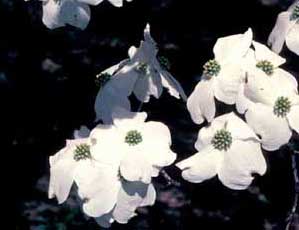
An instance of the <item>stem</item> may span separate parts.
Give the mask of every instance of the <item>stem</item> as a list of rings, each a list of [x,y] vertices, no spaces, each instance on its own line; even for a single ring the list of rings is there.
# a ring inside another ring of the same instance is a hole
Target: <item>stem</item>
[[[139,106],[138,107],[137,112],[140,112],[142,108],[143,104],[143,102],[140,102]]]
[[[291,226],[295,215],[298,207],[299,195],[299,182],[298,171],[297,167],[296,154],[298,154],[298,151],[294,150],[292,150],[292,157],[291,155],[292,163],[292,167],[294,179],[295,192],[293,204],[292,208],[289,215],[288,215],[287,219],[287,223],[286,230],[289,230]]]
[[[181,185],[180,183],[169,176],[167,172],[163,169],[163,170],[160,171],[161,174],[167,182],[167,186],[172,185],[176,187],[180,187]]]

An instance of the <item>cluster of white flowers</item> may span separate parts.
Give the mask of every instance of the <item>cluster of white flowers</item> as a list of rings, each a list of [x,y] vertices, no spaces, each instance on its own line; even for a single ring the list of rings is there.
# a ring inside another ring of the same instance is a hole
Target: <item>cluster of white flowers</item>
[[[200,124],[206,120],[211,123],[209,127],[201,129],[195,147],[200,152],[176,165],[183,170],[182,176],[187,180],[193,182],[201,182],[212,177],[217,174],[221,182],[231,189],[244,189],[248,187],[253,179],[252,173],[263,175],[266,171],[266,164],[261,151],[261,145],[265,150],[273,151],[288,143],[294,130],[299,134],[299,106],[298,85],[295,77],[278,66],[285,64],[285,59],[279,56],[264,45],[253,40],[252,32],[250,28],[247,32],[218,39],[214,47],[215,59],[208,61],[204,66],[202,78],[187,101],[187,106],[192,118],[195,123]],[[236,104],[237,111],[241,114],[245,114],[247,124],[234,114],[228,114],[215,118],[216,109],[214,96],[218,100],[227,104]]]
[[[96,219],[97,223],[104,227],[109,227],[112,222],[127,223],[135,214],[136,209],[142,206],[153,205],[157,196],[152,181],[152,177],[157,177],[163,168],[174,163],[177,155],[171,151],[171,137],[169,129],[162,123],[150,121],[146,122],[147,114],[143,112],[132,112],[129,96],[134,95],[142,104],[150,101],[151,96],[158,99],[162,93],[163,87],[168,89],[170,95],[187,103],[187,107],[193,121],[197,124],[208,122],[207,127],[201,128],[195,146],[198,152],[175,165],[182,170],[182,177],[190,182],[199,183],[217,175],[220,181],[229,188],[237,190],[246,189],[252,182],[255,174],[264,175],[267,168],[262,149],[273,151],[288,143],[294,130],[299,134],[299,104],[298,85],[295,77],[279,67],[286,61],[266,46],[253,40],[253,34],[250,28],[244,33],[219,38],[213,48],[214,58],[204,64],[202,78],[188,99],[178,81],[168,72],[169,64],[166,59],[158,56],[158,48],[150,33],[150,27],[148,24],[144,31],[144,39],[138,48],[132,46],[128,52],[129,58],[122,61],[97,75],[96,81],[100,88],[95,103],[96,122],[103,122],[90,131],[86,127],[74,133],[75,139],[67,141],[66,146],[50,159],[50,177],[49,198],[57,197],[60,204],[66,200],[74,183],[76,184],[85,214]],[[89,13],[83,14],[83,10],[89,11],[86,4],[97,4],[103,1],[79,0],[49,0],[44,5],[44,17],[51,28],[69,23],[83,28],[89,20]],[[287,13],[287,19],[291,26],[281,32],[280,20],[268,39],[276,53],[281,50],[283,43],[280,35],[286,35],[286,41],[289,48],[298,54],[298,10],[299,5],[294,4]],[[216,117],[216,100],[229,105],[236,105],[236,112],[245,115],[245,121],[233,112]],[[68,5],[77,9],[80,17],[87,17],[83,20],[74,21],[78,16],[70,15],[64,12]],[[121,6],[122,1],[109,1],[117,6]]]
[[[120,109],[118,112],[113,114],[113,124],[104,124],[96,126],[90,133],[86,128],[75,132],[76,139],[67,141],[66,146],[56,154],[50,158],[50,177],[49,198],[57,197],[59,203],[63,203],[67,199],[74,181],[77,186],[78,194],[82,201],[85,214],[96,219],[99,224],[104,227],[109,227],[114,220],[120,223],[127,223],[129,219],[133,217],[137,208],[142,206],[153,205],[155,201],[156,195],[155,189],[151,182],[152,177],[158,176],[159,172],[162,168],[171,164],[176,160],[176,154],[170,150],[171,140],[169,129],[162,123],[153,121],[145,122],[147,116],[146,112],[134,113]]]
[[[90,9],[89,5],[97,5],[103,2],[105,0],[39,0],[42,1],[43,14],[42,21],[49,29],[53,29],[66,26],[68,24],[81,29],[84,30],[87,26],[90,20]],[[123,0],[107,0],[116,7],[123,7]],[[131,0],[125,0],[129,2],[133,0]],[[29,1],[31,0],[24,0]]]

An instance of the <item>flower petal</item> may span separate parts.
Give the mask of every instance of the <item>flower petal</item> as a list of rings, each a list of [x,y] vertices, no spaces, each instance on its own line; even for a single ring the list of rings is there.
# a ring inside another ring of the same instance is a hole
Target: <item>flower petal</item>
[[[118,7],[122,7],[123,5],[123,0],[109,0],[109,1],[113,6]]]
[[[161,142],[169,146],[171,145],[171,134],[168,127],[164,124],[161,122],[151,121],[144,123],[142,134],[145,138],[144,139],[153,143],[157,142]]]
[[[294,94],[298,94],[298,84],[296,79],[293,75],[286,71],[280,68],[277,68],[271,76],[271,81],[273,81],[273,89],[278,92],[277,95],[282,96],[293,96]]]
[[[116,167],[118,168],[122,159],[124,155],[124,150],[121,148],[123,147],[122,143],[124,142],[123,137],[115,127],[111,125],[99,125],[93,129],[90,135],[91,142],[92,144],[90,148],[90,151],[93,158],[94,159],[98,162],[109,165],[112,167]],[[117,143],[118,144],[113,144],[112,145],[111,140],[113,140],[113,143]]]
[[[166,88],[167,88],[170,95],[178,99],[181,97],[184,101],[187,101],[187,97],[181,85],[180,84],[171,74],[164,70],[163,69],[160,73],[160,74],[162,81],[162,85]]]
[[[86,4],[75,1],[61,1],[57,2],[53,0],[48,1],[43,3],[43,22],[48,28],[53,29],[64,26],[67,24],[77,27],[83,30],[87,27],[90,19],[90,10],[88,5]]]
[[[293,106],[292,105],[291,110],[287,116],[288,121],[291,128],[297,132],[299,135],[299,106],[297,105],[298,106]]]
[[[219,170],[218,175],[219,178],[222,183],[229,188],[233,189],[238,190],[246,189],[251,183],[254,178],[252,174],[256,173],[260,175],[265,174],[267,166],[261,150],[260,145],[258,142],[250,140],[251,141],[243,141],[235,140],[232,144],[229,150],[223,153],[223,161]]]
[[[129,111],[131,108],[130,102],[127,96],[119,94],[119,91],[118,91],[111,87],[107,85],[108,86],[101,88],[96,98],[94,108],[96,115],[96,121],[101,120],[102,120],[104,124],[111,124],[112,122],[112,114],[117,110],[120,108],[125,109]]]
[[[140,129],[138,128],[143,127],[144,123],[147,118],[147,113],[145,112],[131,112],[127,110],[122,109],[118,109],[114,111],[112,115],[113,120],[113,124],[119,129],[125,129],[123,130],[128,131],[131,129],[135,130],[136,129]]]
[[[253,45],[255,49],[255,53],[257,61],[261,61],[265,60],[270,61],[273,65],[274,67],[278,67],[286,62],[286,60],[270,50],[269,48],[262,44],[257,42],[253,41]]]
[[[221,65],[236,61],[237,60],[244,56],[247,52],[251,44],[253,35],[251,29],[248,29],[244,34],[240,34],[223,37],[218,39],[214,47],[213,52],[214,50],[215,59],[221,63]]]
[[[134,68],[124,64],[128,61],[124,60],[124,61],[107,69],[102,73],[108,73],[114,76],[100,89],[96,98],[94,107],[96,114],[96,119],[99,120],[101,119],[106,124],[112,123],[112,113],[116,110],[121,108],[126,110],[130,110],[131,106],[128,97],[132,92],[138,76],[134,70],[131,69]]]
[[[145,103],[149,102],[150,98],[150,96],[153,96],[158,99],[161,96],[163,88],[162,87],[162,81],[160,77],[158,72],[151,67],[149,65],[149,73],[145,75],[140,75],[136,82],[134,90],[134,94],[138,100]]]
[[[91,5],[95,5],[94,6],[99,4],[105,0],[76,0],[79,2]]]
[[[287,35],[290,29],[294,24],[296,22],[290,21],[290,17],[291,13],[289,12],[283,12],[278,15],[276,23],[268,39],[268,44],[274,52],[279,53],[280,53],[282,49]]]
[[[286,37],[286,44],[289,49],[296,54],[299,55],[299,40],[298,36],[299,32],[299,23],[297,22],[289,31]]]
[[[50,167],[50,172],[49,193],[49,198],[53,198],[56,197],[58,201],[59,204],[63,203],[67,199],[71,189],[74,179],[73,179],[75,171],[76,166],[76,162],[74,160],[70,159],[62,159],[60,160]]]
[[[213,88],[212,89],[213,80],[206,80],[202,79],[197,85],[192,93],[189,97],[187,101],[187,107],[192,119],[195,123],[199,124],[203,123],[205,118],[208,122],[211,122],[215,116],[216,108],[215,104]]]
[[[222,117],[225,119],[226,119],[226,128],[231,134],[233,139],[241,140],[245,140],[252,139],[258,141],[259,141],[259,139],[255,134],[253,130],[240,118],[238,116],[237,117],[235,113],[232,112],[221,116]]]
[[[135,211],[138,207],[142,205],[144,200],[147,195],[149,189],[149,185],[139,182],[129,182],[123,181],[121,189],[118,195],[118,200],[115,208],[113,212],[113,216],[116,221],[124,224],[128,222],[130,218],[134,217],[136,215]]]
[[[134,147],[131,147],[130,149],[122,160],[120,166],[120,173],[122,177],[126,180],[131,182],[140,181],[144,183],[148,184],[151,182],[151,178],[152,172],[153,171],[152,166],[140,151],[139,149],[134,149]]]
[[[154,205],[156,198],[156,191],[153,185],[154,184],[149,184],[148,186],[146,195],[142,201],[142,203],[138,206],[142,207],[146,206],[150,206]]]
[[[75,130],[73,135],[75,139],[81,138],[85,138],[89,137],[90,131],[86,126],[80,126],[80,129],[79,130]]]
[[[81,164],[76,171],[75,178],[76,182],[78,186],[78,191],[80,198],[86,201],[83,204],[83,211],[89,216],[94,217],[98,217],[108,213],[113,209],[117,201],[118,193],[121,186],[118,176],[118,170],[93,162],[88,164]]]
[[[111,224],[115,221],[114,220],[112,217],[112,212],[111,212],[107,214],[105,214],[100,217],[95,218],[96,221],[98,225],[99,225],[104,228],[110,228]]]
[[[265,149],[269,151],[273,151],[278,149],[289,141],[292,133],[290,129],[287,121],[285,118],[277,117],[273,112],[273,108],[258,103],[251,107],[250,108],[245,115],[247,122],[253,129],[257,134],[261,136],[262,146]]]
[[[204,149],[190,157],[176,164],[176,166],[182,170],[182,177],[186,180],[195,183],[200,183],[217,175],[217,168],[219,164],[222,160],[222,153],[216,150],[211,146],[209,146]]]
[[[273,106],[277,98],[277,90],[279,90],[274,87],[274,81],[267,75],[264,72],[257,69],[252,70],[248,72],[247,73],[247,77],[244,86],[244,95],[250,100],[255,103],[261,103]]]
[[[240,84],[245,77],[245,73],[239,66],[233,65],[223,65],[221,70],[218,76],[215,78],[213,86],[215,96],[218,100],[230,105],[235,104]]]
[[[239,88],[239,89],[236,101],[236,108],[238,112],[238,113],[243,114],[244,114],[251,105],[254,104],[254,103],[247,98],[244,94],[244,84],[241,84]]]

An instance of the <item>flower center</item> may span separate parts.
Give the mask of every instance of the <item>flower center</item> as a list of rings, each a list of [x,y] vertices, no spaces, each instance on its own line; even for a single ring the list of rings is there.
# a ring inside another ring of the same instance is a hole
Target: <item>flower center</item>
[[[128,145],[133,146],[138,144],[142,142],[142,137],[141,133],[136,130],[132,130],[128,132],[125,138],[125,141]]]
[[[77,146],[76,147],[76,148],[74,152],[74,160],[77,161],[88,159],[92,158],[91,157],[90,148],[90,146],[86,144],[81,144]]]
[[[230,132],[229,132],[225,129],[221,129],[216,132],[211,142],[211,143],[215,149],[217,149],[221,151],[223,150],[227,151],[230,147],[232,143],[232,137]]]
[[[279,96],[274,105],[274,107],[273,111],[276,116],[280,117],[284,117],[289,113],[291,108],[291,104],[290,100],[286,97],[281,96],[280,98]]]
[[[299,4],[297,4],[293,10],[292,15],[291,13],[290,19],[291,21],[299,19]]]
[[[160,64],[164,69],[169,70],[171,66],[170,62],[169,61],[165,56],[162,56],[158,58]]]
[[[266,74],[270,76],[271,75],[272,75],[274,71],[274,67],[272,63],[266,60],[261,60],[263,61],[259,61],[256,65],[256,67],[260,69],[266,73]]]
[[[111,78],[112,76],[110,74],[106,73],[101,73],[97,75],[96,78],[95,83],[98,87],[102,88]]]
[[[136,68],[139,73],[146,75],[148,72],[148,64],[147,64],[143,62],[142,62],[138,64]]]
[[[204,69],[203,74],[208,77],[210,78],[214,76],[217,76],[219,73],[221,69],[221,67],[218,62],[214,59],[213,59],[211,60],[210,60],[204,64],[203,69]]]

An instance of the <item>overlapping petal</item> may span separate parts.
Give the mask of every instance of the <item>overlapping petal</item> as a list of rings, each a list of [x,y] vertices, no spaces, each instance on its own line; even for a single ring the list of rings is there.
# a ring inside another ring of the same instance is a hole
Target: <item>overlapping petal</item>
[[[235,140],[228,151],[223,154],[223,161],[219,169],[218,176],[221,182],[226,186],[232,189],[238,190],[242,190],[247,188],[251,183],[254,178],[252,174],[257,174],[261,175],[265,174],[267,166],[264,158],[260,148],[260,143],[253,140],[245,141]]]
[[[195,123],[199,124],[203,123],[205,119],[209,122],[211,122],[215,116],[216,110],[214,95],[213,88],[213,80],[206,80],[202,79],[197,85],[192,93],[189,97],[187,101],[187,107],[192,119]]]

